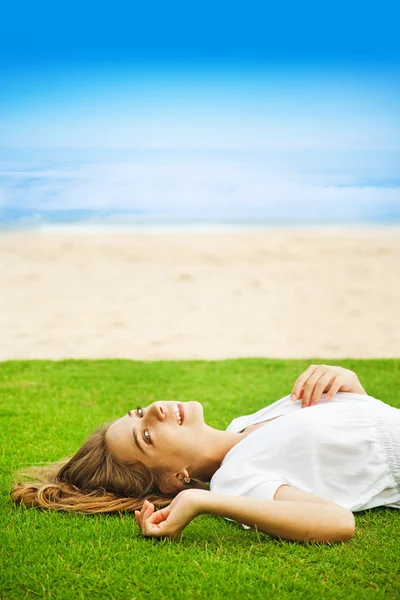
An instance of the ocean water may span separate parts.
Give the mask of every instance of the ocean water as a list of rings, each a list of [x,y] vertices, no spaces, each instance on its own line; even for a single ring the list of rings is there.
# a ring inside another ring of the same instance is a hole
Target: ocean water
[[[225,231],[264,227],[344,227],[358,225],[400,226],[400,151],[243,150],[238,149],[198,150],[107,148],[0,148],[0,226],[2,230],[22,230],[92,232]]]

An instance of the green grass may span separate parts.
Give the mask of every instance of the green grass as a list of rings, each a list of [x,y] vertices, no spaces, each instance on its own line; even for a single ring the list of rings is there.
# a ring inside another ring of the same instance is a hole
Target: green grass
[[[296,378],[312,363],[338,364],[354,370],[369,394],[400,408],[400,360],[357,360],[327,361],[322,359],[294,360],[242,359],[221,361],[144,362],[123,360],[86,361],[12,361],[0,363],[1,509],[0,533],[1,553],[0,598],[21,600],[25,598],[80,599],[141,599],[210,598],[227,600],[231,598],[318,598],[400,598],[400,511],[383,507],[356,513],[356,535],[351,541],[339,544],[296,543],[278,540],[213,516],[200,516],[193,521],[176,541],[143,538],[129,513],[89,516],[13,506],[9,493],[14,471],[22,466],[57,460],[73,453],[98,425],[123,415],[128,409],[160,399],[198,400],[203,404],[206,422],[215,427],[225,428],[234,417],[255,411],[289,393]]]

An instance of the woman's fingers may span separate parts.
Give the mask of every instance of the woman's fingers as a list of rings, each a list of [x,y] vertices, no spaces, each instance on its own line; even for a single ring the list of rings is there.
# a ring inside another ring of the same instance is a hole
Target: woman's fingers
[[[331,385],[337,376],[332,367],[324,365],[311,365],[296,381],[292,391],[292,399],[296,400],[301,399],[302,401],[302,408],[318,404],[324,391],[328,391]],[[339,390],[335,390],[331,397],[333,395]]]
[[[295,382],[292,392],[291,397],[293,401],[299,399],[300,393],[304,385],[311,375],[315,372],[318,367],[315,365],[310,365],[310,367],[303,373],[299,376]]]
[[[308,388],[306,383],[306,388],[303,396],[302,407],[312,406],[318,404],[324,391],[335,377],[333,373],[323,373],[315,383]]]
[[[162,536],[167,537],[174,537],[174,532],[170,531],[170,527],[167,521],[168,516],[163,515],[159,514],[163,511],[157,511],[152,514],[143,522],[142,527],[142,532],[144,536],[149,536],[158,537]]]
[[[330,400],[339,390],[342,384],[341,378],[340,377],[336,377],[332,383],[332,384],[326,396],[326,400]]]
[[[310,405],[312,395],[313,395],[316,386],[323,375],[324,375],[325,369],[323,366],[312,365],[296,380],[294,389],[295,389],[296,398],[300,398],[300,393],[303,387],[302,402],[302,408]]]
[[[146,500],[145,500],[140,511],[139,510],[135,510],[135,515],[136,521],[139,527],[141,527],[143,533],[143,526],[146,521],[154,512],[154,505]]]
[[[147,507],[146,511],[145,518],[148,518],[154,511],[154,505],[152,503],[148,502],[147,503]]]
[[[154,513],[154,505],[146,500],[145,503],[146,504],[144,508],[143,519],[146,520]]]
[[[170,511],[169,507],[167,507],[154,512],[151,516],[150,514],[149,521],[153,524],[158,524],[167,519],[170,513]]]
[[[320,387],[319,382],[323,374],[319,368],[309,378],[304,386],[304,390],[302,402],[302,408],[310,406],[311,399],[315,391],[317,394],[317,389]]]
[[[135,509],[135,515],[136,521],[144,536],[161,536],[166,534],[163,530],[163,525],[170,513],[169,506],[163,509],[156,511],[154,509],[154,505],[146,500],[145,500],[140,511]]]

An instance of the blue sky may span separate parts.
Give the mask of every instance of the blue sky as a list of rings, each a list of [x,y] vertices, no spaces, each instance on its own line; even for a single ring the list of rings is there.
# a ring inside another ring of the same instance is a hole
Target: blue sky
[[[400,150],[399,84],[389,67],[368,73],[344,67],[328,70],[313,68],[298,71],[294,67],[278,68],[255,66],[235,71],[227,69],[216,71],[198,70],[192,73],[185,69],[170,71],[142,69],[120,65],[85,68],[78,65],[74,69],[61,72],[54,68],[10,81],[2,105],[0,128],[2,145],[13,145],[158,148],[162,147],[192,148],[367,149]]]
[[[298,209],[299,214],[330,214],[327,207],[336,203],[338,219],[353,202],[353,214],[375,214],[379,207],[393,215],[399,202],[400,110],[400,46],[397,40],[398,10],[394,3],[336,3],[321,13],[321,4],[286,4],[281,8],[253,2],[242,5],[207,3],[146,4],[147,8],[120,3],[102,5],[69,3],[63,6],[44,2],[4,6],[0,28],[0,208],[32,211],[77,209],[144,210],[184,214],[208,215],[219,206],[215,214],[250,212],[268,214]]]
[[[187,65],[191,68],[195,65],[217,66],[259,64],[295,64],[305,66],[311,64],[350,64],[370,66],[392,63],[398,66],[400,55],[398,39],[399,2],[384,0],[378,2],[338,0],[333,4],[324,5],[319,2],[297,2],[273,3],[248,1],[240,3],[204,0],[198,3],[184,1],[135,3],[116,0],[111,3],[84,2],[73,0],[65,4],[42,0],[36,3],[23,1],[3,3],[0,30],[0,51],[3,67],[15,69],[21,67],[40,68],[44,65],[103,64]]]
[[[400,45],[398,41],[399,10],[394,2],[339,2],[323,10],[320,3],[286,3],[281,6],[266,2],[227,3],[203,2],[143,3],[115,2],[106,4],[73,2],[63,6],[44,1],[38,3],[5,3],[0,26],[0,145],[161,147],[318,148],[400,149]]]

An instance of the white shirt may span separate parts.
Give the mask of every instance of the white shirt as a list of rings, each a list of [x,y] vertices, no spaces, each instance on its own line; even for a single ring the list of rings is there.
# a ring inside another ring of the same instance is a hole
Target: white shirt
[[[247,426],[280,416],[252,431],[228,452],[210,482],[210,490],[217,493],[260,498],[272,500],[278,488],[284,483],[304,491],[326,498],[355,512],[383,505],[400,509],[400,410],[368,395],[339,392],[327,402],[324,393],[316,406],[301,409],[301,400],[293,403],[288,395],[253,414],[234,419],[228,427],[227,431],[241,432]]]

